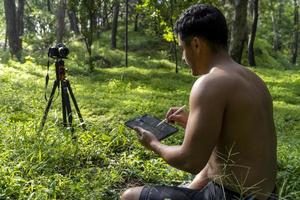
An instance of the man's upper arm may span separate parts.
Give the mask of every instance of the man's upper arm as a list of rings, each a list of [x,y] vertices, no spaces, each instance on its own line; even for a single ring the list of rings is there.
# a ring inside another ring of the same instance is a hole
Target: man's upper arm
[[[196,173],[197,173],[203,169],[207,163],[212,152],[216,144],[221,131],[222,125],[223,115],[225,107],[226,102],[225,97],[225,93],[222,89],[221,83],[217,81],[210,78],[207,79],[199,79],[194,85],[191,92],[190,99],[190,112],[186,128],[184,141],[182,147],[182,153],[187,157],[189,162],[187,164],[190,169]]]

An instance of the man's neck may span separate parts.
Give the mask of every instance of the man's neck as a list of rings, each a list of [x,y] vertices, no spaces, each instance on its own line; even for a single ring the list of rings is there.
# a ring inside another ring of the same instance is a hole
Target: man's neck
[[[222,67],[234,64],[235,63],[229,55],[226,50],[220,50],[220,51],[214,54],[211,54],[210,59],[211,63],[210,61],[207,66],[208,72],[209,72],[215,67],[222,66]]]

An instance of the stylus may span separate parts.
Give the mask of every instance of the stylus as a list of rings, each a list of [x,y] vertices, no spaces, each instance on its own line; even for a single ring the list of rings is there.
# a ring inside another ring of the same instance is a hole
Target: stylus
[[[187,105],[184,105],[181,107],[176,111],[171,115],[175,115],[182,111],[185,107]],[[162,124],[167,121],[167,118],[165,118],[165,119],[161,121],[161,122],[156,125],[156,127],[160,126]]]

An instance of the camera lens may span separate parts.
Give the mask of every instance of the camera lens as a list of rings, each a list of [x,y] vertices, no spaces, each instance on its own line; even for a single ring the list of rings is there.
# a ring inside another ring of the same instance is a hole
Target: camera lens
[[[55,47],[50,47],[48,51],[48,56],[51,57],[58,57],[59,53],[58,49]]]
[[[60,56],[60,57],[65,58],[67,57],[69,53],[69,49],[64,46],[65,47],[61,47],[58,49]]]

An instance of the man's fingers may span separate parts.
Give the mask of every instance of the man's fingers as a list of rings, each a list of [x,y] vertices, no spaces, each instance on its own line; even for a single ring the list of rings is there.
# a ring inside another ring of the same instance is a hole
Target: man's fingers
[[[170,123],[174,124],[175,122],[174,118],[170,116],[167,118],[167,122]]]
[[[141,128],[137,126],[134,126],[133,129],[138,132],[142,131],[141,130]]]
[[[173,122],[174,123],[180,119],[180,117],[176,115],[171,115],[167,118],[168,120],[168,121],[172,123]]]
[[[139,138],[141,139],[145,130],[143,128],[135,126],[135,127],[132,128],[137,132]]]
[[[177,112],[175,111],[179,109],[177,107],[173,107],[169,109],[165,117],[167,118],[173,114],[175,112]]]

